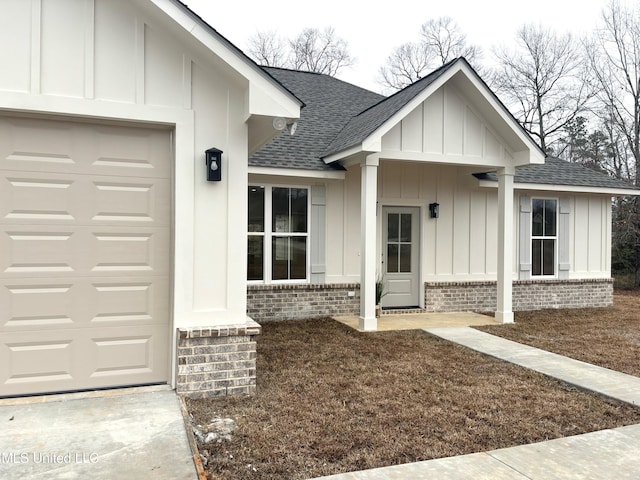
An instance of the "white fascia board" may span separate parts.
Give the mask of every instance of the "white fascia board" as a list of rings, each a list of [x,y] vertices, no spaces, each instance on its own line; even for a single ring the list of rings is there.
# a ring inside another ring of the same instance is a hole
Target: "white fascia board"
[[[248,80],[250,89],[249,100],[249,115],[256,114],[278,116],[290,118],[300,118],[301,101],[272,78],[256,64],[239,51],[227,40],[218,34],[206,23],[190,14],[183,6],[173,0],[149,0],[154,4],[194,37],[219,57],[233,69]],[[263,97],[269,97],[268,101]]]
[[[282,117],[288,120],[296,120],[300,118],[301,103],[296,100],[295,102],[283,101],[280,97],[273,94],[273,83],[262,81],[255,81],[250,79],[248,101],[249,115],[257,115],[278,117]]]
[[[640,196],[640,190],[617,188],[597,187],[566,185],[543,184],[525,183],[514,183],[514,190],[543,191],[568,192],[573,193],[580,193],[603,194],[615,196]],[[479,186],[486,188],[497,188],[499,183],[489,180],[479,180]]]
[[[461,165],[482,168],[501,168],[506,166],[513,168],[510,164],[505,165],[504,159],[494,158],[485,158],[460,155],[447,155],[416,152],[386,152],[384,151],[379,154],[380,159],[432,163],[450,165]]]
[[[361,144],[349,148],[345,150],[332,154],[323,158],[324,164],[329,164],[357,154],[364,151],[363,147]]]
[[[515,152],[513,155],[513,166],[522,166],[532,164],[545,164],[545,157],[539,149],[535,148],[536,149]]]
[[[328,179],[344,180],[345,176],[345,171],[324,171],[300,169],[278,168],[268,167],[248,166],[248,173],[251,175],[258,175],[279,176],[305,178]]]

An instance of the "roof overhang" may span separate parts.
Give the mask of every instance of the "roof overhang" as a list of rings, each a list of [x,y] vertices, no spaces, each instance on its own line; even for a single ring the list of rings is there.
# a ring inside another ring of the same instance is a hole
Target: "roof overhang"
[[[518,182],[514,183],[514,190],[544,191],[551,192],[581,193],[592,194],[598,194],[614,196],[640,196],[640,190],[632,189],[615,188],[571,185],[542,184]],[[498,182],[491,180],[478,180],[479,187],[488,188],[498,188]]]
[[[315,170],[273,167],[249,166],[248,171],[249,175],[289,177],[305,178],[343,180],[345,179],[345,171],[341,170]]]
[[[167,15],[194,38],[208,49],[232,69],[247,80],[248,84],[245,117],[247,121],[252,115],[297,119],[300,115],[300,109],[304,104],[284,87],[280,84],[235,46],[179,0],[149,0]]]

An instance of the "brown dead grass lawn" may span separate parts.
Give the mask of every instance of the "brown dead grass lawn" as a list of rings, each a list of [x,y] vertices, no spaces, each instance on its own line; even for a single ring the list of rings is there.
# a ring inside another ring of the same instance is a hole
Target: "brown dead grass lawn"
[[[515,324],[507,325],[477,327],[478,329],[505,338],[597,365],[640,377],[640,290],[618,290],[614,296],[614,306],[608,308],[586,309],[547,310],[532,312],[515,312]]]
[[[197,423],[207,423],[215,416],[234,418],[239,425],[231,441],[199,447],[208,460],[207,472],[211,479],[306,479],[319,476],[501,448],[640,422],[640,410],[570,388],[536,373],[491,358],[418,331],[359,333],[330,319],[321,320],[265,323],[258,341],[258,393],[255,397],[191,400],[186,403]]]

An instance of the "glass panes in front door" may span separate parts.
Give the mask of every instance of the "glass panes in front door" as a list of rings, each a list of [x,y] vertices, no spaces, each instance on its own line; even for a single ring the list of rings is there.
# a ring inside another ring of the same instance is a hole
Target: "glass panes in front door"
[[[412,215],[409,213],[388,213],[387,222],[387,273],[398,273],[411,272],[412,242]]]

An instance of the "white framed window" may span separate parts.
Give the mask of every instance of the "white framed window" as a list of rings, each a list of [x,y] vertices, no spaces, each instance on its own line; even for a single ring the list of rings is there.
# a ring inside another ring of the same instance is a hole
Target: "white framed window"
[[[269,283],[276,282],[307,282],[309,278],[309,229],[310,207],[309,188],[303,187],[268,185],[249,185],[248,190],[248,241],[247,278],[249,282]]]
[[[557,273],[558,225],[558,200],[550,198],[532,198],[531,203],[531,275],[534,277],[555,277]]]

